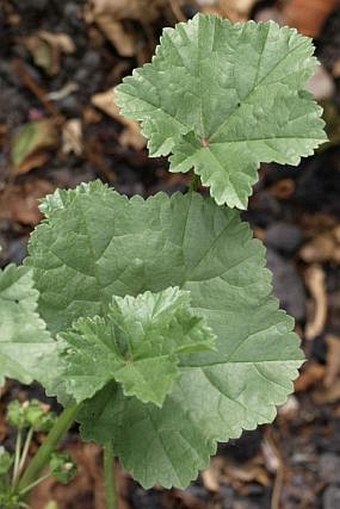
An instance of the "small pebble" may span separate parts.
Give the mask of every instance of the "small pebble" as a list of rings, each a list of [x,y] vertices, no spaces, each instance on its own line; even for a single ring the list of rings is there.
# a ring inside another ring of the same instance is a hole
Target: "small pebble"
[[[330,452],[326,452],[321,455],[319,459],[319,474],[323,481],[331,484],[332,483],[340,482],[340,456]]]
[[[299,322],[303,322],[305,320],[306,312],[306,296],[304,286],[300,275],[296,267],[292,261],[288,260],[272,249],[268,248],[266,253],[267,257],[267,266],[273,274],[273,284],[274,294],[280,301],[280,305]]]
[[[322,509],[336,509],[340,508],[340,487],[336,486],[331,486],[327,488],[323,494],[322,501]]]
[[[302,242],[302,234],[299,228],[292,224],[281,222],[276,222],[271,225],[265,232],[265,237],[264,241],[265,245],[279,252],[284,255],[290,256],[294,255],[300,246]]]

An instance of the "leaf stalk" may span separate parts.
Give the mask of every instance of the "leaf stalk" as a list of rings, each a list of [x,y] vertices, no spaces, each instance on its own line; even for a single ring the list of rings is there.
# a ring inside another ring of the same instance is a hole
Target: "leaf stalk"
[[[106,497],[106,509],[118,509],[118,502],[116,490],[116,480],[114,462],[113,455],[114,457],[113,449],[113,445],[111,440],[105,444],[104,449],[104,459],[103,463],[104,469],[104,481]]]

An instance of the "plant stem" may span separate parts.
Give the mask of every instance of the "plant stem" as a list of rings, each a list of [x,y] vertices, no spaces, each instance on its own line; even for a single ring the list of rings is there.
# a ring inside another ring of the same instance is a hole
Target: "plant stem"
[[[32,426],[28,432],[26,438],[21,457],[20,462],[18,468],[17,477],[19,477],[24,467],[27,456],[32,439],[34,430]]]
[[[27,468],[19,484],[19,489],[21,492],[26,490],[28,486],[35,482],[41,471],[45,467],[49,460],[52,453],[56,448],[71,425],[80,409],[80,405],[74,405],[65,409],[59,417],[43,443]]]
[[[118,509],[118,503],[116,491],[116,482],[114,465],[113,454],[113,445],[111,440],[105,444],[104,449],[104,479],[106,498],[106,509]]]
[[[194,174],[193,175],[191,182],[189,186],[189,191],[193,192],[198,190],[198,188],[200,181],[200,177],[198,175]]]
[[[13,471],[12,486],[15,486],[17,480],[18,474],[19,465],[21,453],[22,443],[22,428],[19,428],[18,431],[16,439],[15,450],[15,455]]]
[[[19,495],[23,495],[28,492],[36,486],[51,476],[50,472],[42,476],[30,484],[20,491],[19,490]]]

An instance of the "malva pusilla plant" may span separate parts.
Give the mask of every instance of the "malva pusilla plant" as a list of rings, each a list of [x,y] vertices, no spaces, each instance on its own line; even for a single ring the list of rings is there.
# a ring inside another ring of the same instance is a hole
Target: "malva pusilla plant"
[[[66,484],[72,480],[77,472],[77,467],[71,456],[67,453],[52,451],[49,459],[47,472],[42,475],[23,488],[18,489],[20,479],[25,470],[26,461],[29,453],[29,449],[35,433],[45,433],[51,430],[56,420],[56,415],[50,411],[49,406],[34,399],[23,403],[16,400],[10,402],[7,408],[7,420],[10,425],[17,430],[15,449],[13,456],[2,446],[0,446],[0,507],[6,509],[12,509],[25,508],[29,507],[24,501],[25,495],[44,480],[51,476],[61,483]]]
[[[278,302],[271,294],[271,275],[265,267],[264,246],[253,237],[249,226],[240,219],[258,176],[259,164],[265,162],[295,165],[326,140],[320,108],[305,87],[317,64],[311,40],[288,27],[280,28],[275,22],[231,24],[228,20],[199,14],[189,21],[164,30],[161,41],[151,62],[136,70],[115,89],[122,114],[140,122],[151,157],[170,155],[170,172],[194,172],[189,192],[168,196],[162,192],[145,199],[137,195],[129,199],[98,181],[81,185],[73,190],[59,190],[44,199],[40,207],[46,217],[31,235],[28,255],[22,267],[8,266],[0,275],[0,375],[28,384],[35,379],[65,407],[44,442],[15,485],[16,493],[25,492],[38,479],[73,420],[79,422],[82,438],[103,445],[108,509],[116,508],[113,456],[147,489],[157,483],[165,487],[186,487],[208,464],[219,441],[227,441],[274,419],[277,406],[285,402],[303,360],[292,318],[279,308]],[[203,197],[196,191],[199,180],[208,190],[211,197]]]

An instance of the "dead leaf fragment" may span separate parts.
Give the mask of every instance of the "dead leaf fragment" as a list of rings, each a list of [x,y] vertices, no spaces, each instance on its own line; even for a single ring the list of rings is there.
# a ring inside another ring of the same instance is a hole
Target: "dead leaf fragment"
[[[249,19],[250,12],[253,7],[257,2],[259,0],[197,0],[197,2],[201,7],[202,12],[213,13],[218,14],[229,19],[233,22],[246,21]]]
[[[302,247],[299,252],[300,257],[307,263],[314,263],[331,262],[340,263],[340,226],[337,225],[329,231],[320,234],[316,236]]]
[[[126,25],[122,24],[123,20],[136,20],[143,25],[147,25],[156,20],[160,14],[161,10],[169,4],[169,0],[89,0],[85,14],[85,18],[88,23],[95,23],[107,39],[114,45],[121,56],[130,57],[138,53],[137,34],[127,29]]]
[[[41,39],[47,42],[50,46],[58,49],[62,52],[66,54],[70,54],[75,52],[76,50],[75,44],[69,35],[65,33],[53,33],[45,31],[40,31],[38,34]]]
[[[36,65],[44,69],[45,72],[51,76],[58,74],[60,67],[60,62],[61,54],[70,54],[75,52],[76,48],[72,40],[68,34],[62,33],[52,33],[45,31],[41,31],[24,38],[23,40],[27,48],[30,52]]]
[[[81,155],[83,151],[82,132],[82,125],[80,119],[74,118],[76,119],[71,119],[65,122],[63,126],[62,133],[62,153],[66,155],[72,153],[77,155]]]
[[[24,43],[31,54],[35,65],[43,69],[46,73],[51,74],[52,66],[52,58],[51,51],[47,43],[43,41],[36,35],[32,35],[24,39]]]
[[[202,480],[204,485],[207,490],[214,493],[218,493],[220,488],[221,468],[222,469],[223,462],[222,458],[215,457],[213,458],[209,467],[205,470],[201,472]]]
[[[146,141],[142,134],[138,123],[130,119],[124,117],[120,115],[120,110],[115,101],[115,95],[114,90],[110,89],[108,91],[97,94],[91,98],[92,104],[125,126],[119,138],[120,143],[124,146],[131,146],[136,150],[140,150],[145,147]]]
[[[299,32],[312,37],[317,37],[319,34],[328,15],[335,9],[338,4],[338,0],[291,0],[284,3],[284,7],[282,11],[283,15],[285,18],[285,23],[298,29]]]
[[[73,93],[74,92],[79,90],[79,85],[72,81],[70,81],[64,85],[60,90],[54,91],[47,94],[46,95],[46,99],[54,101],[58,101],[63,99],[67,97]]]
[[[306,276],[305,281],[314,302],[314,311],[312,317],[308,319],[305,331],[305,337],[310,340],[316,337],[322,333],[325,327],[327,316],[327,297],[325,279],[325,274],[322,268],[317,264],[315,264],[310,266],[306,272]]]
[[[42,179],[35,179],[21,185],[15,185],[11,184],[7,185],[4,191],[0,195],[0,218],[7,219],[20,224],[34,226],[38,224],[42,218],[42,215],[38,207],[40,199],[53,192],[55,188],[50,182]]]
[[[41,151],[56,147],[58,143],[58,133],[54,123],[50,118],[31,122],[24,125],[14,139],[12,145],[11,159],[14,166],[13,173],[17,175],[26,173],[32,169],[46,162],[46,154],[41,154]]]
[[[305,368],[298,378],[294,383],[294,388],[295,392],[304,392],[317,385],[323,380],[325,376],[326,370],[325,366],[322,365],[313,361],[309,361],[305,366]]]
[[[147,22],[152,22],[157,18],[161,10],[168,2],[168,0],[128,0],[130,1],[122,0],[90,0],[88,3],[88,9],[87,16],[93,16],[93,20],[95,21],[97,16],[103,14],[110,15],[114,20],[132,19]]]
[[[99,27],[104,35],[113,45],[116,49],[119,54],[123,57],[131,57],[135,55],[137,43],[136,36],[133,32],[128,30],[120,21],[116,21],[106,14],[96,16],[96,22]]]
[[[101,448],[93,444],[82,444],[76,443],[69,445],[67,450],[75,460],[78,466],[78,473],[72,482],[67,485],[62,485],[56,480],[50,477],[45,481],[37,486],[32,492],[31,501],[35,509],[46,509],[46,506],[51,499],[54,499],[60,509],[66,509],[66,507],[81,507],[79,500],[80,495],[85,498],[91,500],[93,509],[105,509],[105,499],[102,470],[101,466]]]
[[[314,403],[318,404],[335,403],[340,401],[340,377],[329,387],[323,387],[315,390],[312,396]]]
[[[271,483],[269,476],[265,468],[260,464],[254,459],[242,465],[243,466],[232,464],[227,464],[224,469],[224,473],[226,480],[232,483],[239,482],[255,482],[264,486],[269,486]]]
[[[338,59],[333,66],[332,71],[332,75],[333,73],[334,78],[340,78],[340,59]]]
[[[326,341],[328,348],[327,355],[326,372],[326,376],[324,382],[325,387],[330,388],[334,385],[339,377],[340,379],[340,338],[330,334],[326,335]]]

